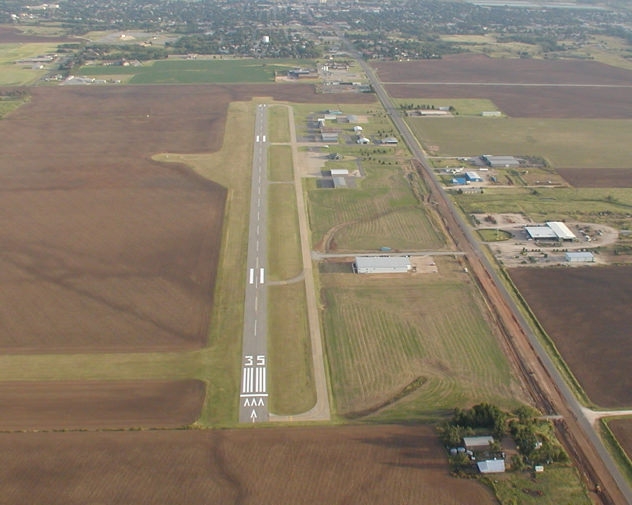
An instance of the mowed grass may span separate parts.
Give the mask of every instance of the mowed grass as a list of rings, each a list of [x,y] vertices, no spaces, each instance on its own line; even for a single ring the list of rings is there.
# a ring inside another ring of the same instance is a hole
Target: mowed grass
[[[268,271],[267,275],[270,281],[281,280],[286,280],[296,276],[302,271],[302,259],[300,245],[297,208],[294,184],[269,184],[268,189],[268,216],[267,223],[268,233],[267,237],[268,247]]]
[[[270,142],[290,142],[290,135],[288,111],[287,107],[281,106],[276,106],[272,107],[268,107],[268,134]]]
[[[314,183],[308,193],[313,244],[318,243],[330,232],[334,232],[334,240],[339,248],[357,251],[378,248],[384,245],[400,249],[439,249],[445,247],[445,240],[426,211],[415,198],[400,166],[396,165],[381,165],[374,162],[363,161],[362,165],[367,177],[357,181],[358,187],[354,189],[333,190],[329,189],[316,189]]]
[[[471,156],[489,153],[500,155],[533,155],[545,157],[553,167],[588,168],[595,167],[606,168],[629,167],[632,156],[632,120],[582,119],[477,118],[469,117],[458,117],[442,121],[432,118],[408,120],[409,125],[424,147],[438,146],[437,150],[433,149],[433,153],[443,156]]]
[[[183,84],[206,83],[259,83],[274,82],[275,71],[285,71],[296,63],[292,60],[218,59],[210,60],[160,60],[152,62],[145,62],[142,66],[136,67],[106,66],[83,66],[76,74],[83,75],[110,77],[112,75],[134,75],[129,81],[130,84]]]
[[[283,285],[268,286],[268,358],[270,406],[272,413],[279,415],[291,415],[305,412],[315,405],[316,397],[313,378],[313,370],[310,339],[306,312],[305,285],[303,281]]]
[[[32,68],[32,64],[22,64],[14,63],[18,60],[26,58],[35,57],[48,53],[56,52],[58,46],[48,43],[33,43],[19,44],[15,43],[13,44],[0,44],[0,86],[19,86],[32,84],[46,74],[48,70],[36,70]]]
[[[522,396],[493,329],[484,316],[485,310],[477,290],[455,260],[436,257],[440,274],[390,276],[386,277],[343,274],[325,274],[321,276],[322,294],[325,310],[323,316],[326,346],[337,412],[341,415],[364,413],[383,407],[372,418],[391,421],[436,419],[451,409],[485,401],[492,401],[501,405],[512,405],[521,400]],[[412,384],[413,388],[402,395],[402,391]]]
[[[293,181],[293,163],[291,149],[289,146],[270,145],[268,149],[268,177],[271,182],[289,182]]]
[[[534,479],[531,472],[513,472],[492,477],[485,480],[494,491],[502,504],[537,505],[557,505],[561,504],[588,505],[592,503],[581,483],[579,475],[576,469],[570,465],[553,464],[546,466],[545,472],[537,474]]]

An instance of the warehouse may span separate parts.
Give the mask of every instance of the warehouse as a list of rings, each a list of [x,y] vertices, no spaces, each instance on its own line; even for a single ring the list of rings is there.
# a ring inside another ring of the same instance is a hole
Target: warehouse
[[[359,256],[355,258],[354,267],[354,272],[364,274],[381,273],[406,273],[412,270],[412,265],[408,256]]]
[[[485,155],[481,155],[481,160],[489,166],[494,167],[503,167],[507,168],[512,167],[518,167],[521,161],[513,156],[503,156]]]
[[[563,222],[546,222],[545,225],[527,226],[525,228],[528,237],[534,240],[549,240],[572,241],[576,239],[575,235]]]
[[[476,172],[472,171],[467,171],[465,174],[467,181],[472,182],[482,182],[483,180]]]

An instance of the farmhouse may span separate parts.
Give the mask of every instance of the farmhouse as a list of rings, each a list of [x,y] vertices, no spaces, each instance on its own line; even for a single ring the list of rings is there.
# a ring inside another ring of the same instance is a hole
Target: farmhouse
[[[520,161],[513,156],[503,156],[485,155],[481,155],[480,159],[489,166],[494,167],[506,167],[504,168],[512,167],[516,167],[520,165]]]
[[[531,226],[526,226],[525,230],[530,239],[537,240],[551,240],[572,241],[576,239],[576,237],[564,223],[560,222],[546,222],[545,225]]]
[[[593,253],[586,251],[579,251],[575,252],[565,252],[565,261],[572,263],[590,263],[594,262],[594,257]]]
[[[378,273],[406,273],[412,270],[412,265],[408,256],[359,256],[355,258],[354,267],[354,271],[357,273],[367,274]]]

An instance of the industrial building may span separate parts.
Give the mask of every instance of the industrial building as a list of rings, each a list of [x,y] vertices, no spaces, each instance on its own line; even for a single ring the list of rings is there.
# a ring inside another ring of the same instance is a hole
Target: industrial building
[[[487,155],[483,155],[479,157],[484,163],[491,167],[502,168],[518,167],[521,161],[513,156],[503,156]]]
[[[354,267],[354,272],[364,274],[385,273],[406,273],[412,270],[412,265],[409,256],[359,256],[355,258]]]
[[[536,240],[549,240],[572,241],[576,239],[576,235],[562,222],[546,222],[545,225],[530,226],[526,226],[525,230],[529,238]]]
[[[470,182],[482,182],[483,180],[476,172],[472,171],[466,171],[465,176],[466,180]]]

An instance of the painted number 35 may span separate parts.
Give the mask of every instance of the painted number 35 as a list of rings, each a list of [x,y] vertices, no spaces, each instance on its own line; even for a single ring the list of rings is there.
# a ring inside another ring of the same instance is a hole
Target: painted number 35
[[[251,355],[245,355],[244,357],[245,361],[244,365],[247,366],[254,366],[256,363],[256,366],[265,366],[265,356],[263,355],[257,355],[256,357]]]

